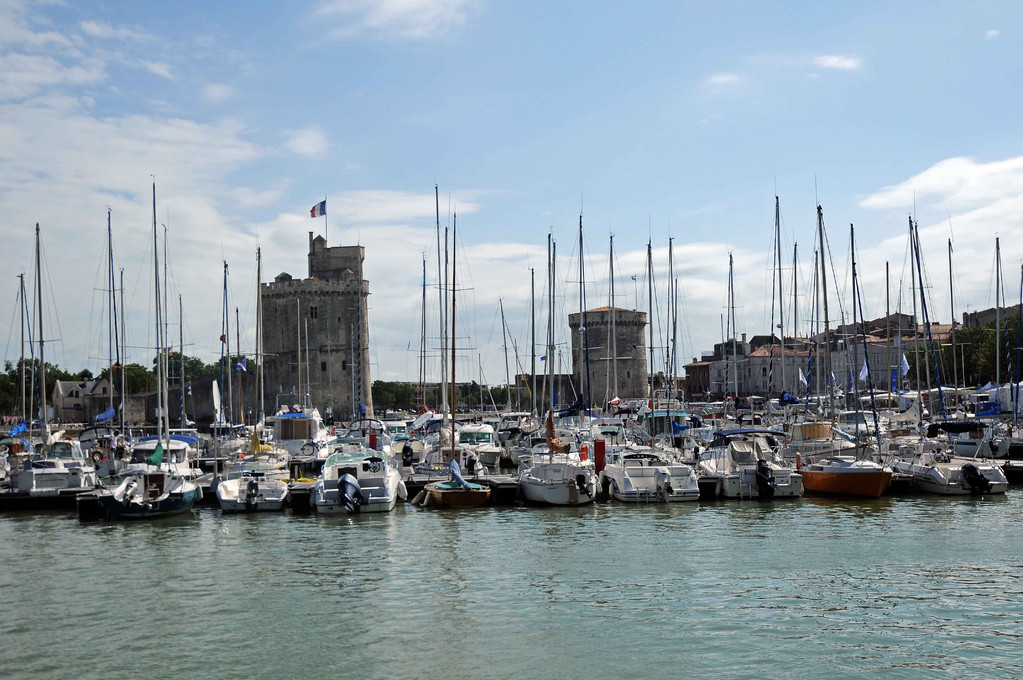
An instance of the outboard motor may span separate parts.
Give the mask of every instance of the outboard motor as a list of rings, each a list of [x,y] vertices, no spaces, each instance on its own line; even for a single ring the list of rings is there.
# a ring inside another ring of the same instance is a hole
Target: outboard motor
[[[589,496],[593,495],[587,487],[587,476],[584,474],[577,474],[575,477],[577,487],[580,492]]]
[[[468,454],[465,460],[466,466],[466,470],[470,473],[475,473],[477,468],[478,460],[475,454]]]
[[[361,505],[365,502],[365,498],[356,478],[349,473],[345,473],[338,481],[339,505],[343,505],[347,512],[353,514],[360,512]]]
[[[258,481],[254,479],[250,479],[247,483],[246,487],[245,504],[247,508],[251,508],[255,504],[259,491],[259,486]]]
[[[407,467],[411,466],[413,461],[414,451],[412,447],[408,441],[406,441],[402,449],[402,462],[403,466]]]
[[[764,499],[768,499],[773,497],[775,492],[775,480],[771,469],[767,462],[763,460],[759,460],[757,465],[756,476],[756,484],[759,498]]]
[[[667,469],[659,468],[655,470],[656,489],[662,500],[667,502],[674,492],[671,482],[670,474]]]
[[[966,463],[961,468],[961,472],[965,481],[973,494],[983,494],[989,492],[991,487],[991,483],[979,470],[973,463]]]

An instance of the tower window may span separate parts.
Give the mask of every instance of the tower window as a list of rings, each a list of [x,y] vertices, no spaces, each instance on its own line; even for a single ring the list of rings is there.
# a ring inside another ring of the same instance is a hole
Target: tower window
[[[320,364],[321,368],[321,372],[326,372],[327,368],[327,364],[325,361],[321,361]]]
[[[310,306],[309,309],[310,318],[314,319],[318,318],[318,307],[316,306]]]

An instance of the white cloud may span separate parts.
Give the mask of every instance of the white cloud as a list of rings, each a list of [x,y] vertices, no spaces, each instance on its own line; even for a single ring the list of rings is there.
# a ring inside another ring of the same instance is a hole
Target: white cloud
[[[894,209],[909,210],[915,202],[931,201],[944,210],[969,210],[996,203],[1002,200],[1023,195],[1023,156],[985,163],[965,157],[954,157],[939,162],[920,173],[898,184],[886,187],[860,201],[862,207],[874,209]]]
[[[114,39],[147,40],[151,38],[148,35],[139,31],[122,27],[114,27],[107,23],[88,21],[81,22],[81,28],[84,33],[90,36],[101,39]]]
[[[174,76],[170,70],[170,66],[164,63],[159,63],[147,61],[142,61],[141,64],[146,71],[169,80],[174,80]]]
[[[211,83],[204,86],[201,92],[203,99],[209,102],[217,103],[226,101],[230,99],[234,96],[235,92],[234,88],[228,85],[220,83]]]
[[[322,156],[328,149],[328,142],[325,134],[319,126],[311,125],[298,130],[288,130],[284,132],[287,148],[294,153],[311,158]]]
[[[705,79],[705,84],[713,88],[723,88],[735,85],[741,82],[742,78],[738,74],[725,72],[710,75]]]
[[[468,9],[476,0],[332,0],[323,4],[313,12],[318,19],[338,17],[343,23],[333,32],[334,37],[345,38],[366,35],[387,38],[418,39],[433,38],[465,23]]]
[[[1000,36],[1000,31],[993,29],[986,31],[985,40],[992,40]]]
[[[820,55],[813,58],[813,62],[817,67],[840,70],[857,70],[862,64],[861,60],[855,57],[839,55]]]
[[[57,86],[89,85],[103,81],[106,76],[103,66],[96,62],[84,62],[79,65],[66,65],[50,56],[9,53],[0,55],[0,101],[25,98],[34,95],[43,88]]]

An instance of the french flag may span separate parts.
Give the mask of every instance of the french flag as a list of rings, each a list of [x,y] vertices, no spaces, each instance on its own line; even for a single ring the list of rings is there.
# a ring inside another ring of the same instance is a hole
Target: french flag
[[[310,211],[310,216],[314,218],[317,217],[326,215],[326,200],[323,201],[313,206]]]

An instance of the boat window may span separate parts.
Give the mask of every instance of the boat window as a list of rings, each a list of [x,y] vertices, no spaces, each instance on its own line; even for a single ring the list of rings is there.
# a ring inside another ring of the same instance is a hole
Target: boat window
[[[283,418],[278,421],[280,433],[280,439],[285,440],[307,440],[311,438],[312,434],[312,421],[309,419],[287,418]]]

